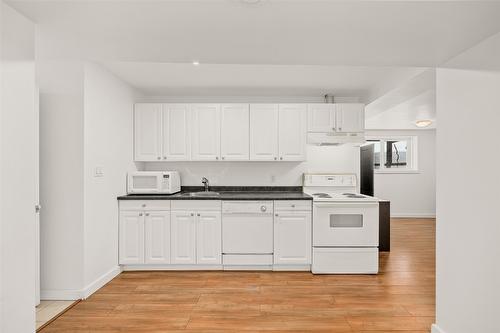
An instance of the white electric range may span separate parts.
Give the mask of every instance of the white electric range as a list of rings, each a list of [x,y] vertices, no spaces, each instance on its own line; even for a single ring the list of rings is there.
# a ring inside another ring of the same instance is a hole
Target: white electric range
[[[316,274],[378,274],[378,261],[379,217],[378,198],[357,194],[357,178],[355,174],[304,174],[304,192],[313,196],[313,239],[312,272]]]

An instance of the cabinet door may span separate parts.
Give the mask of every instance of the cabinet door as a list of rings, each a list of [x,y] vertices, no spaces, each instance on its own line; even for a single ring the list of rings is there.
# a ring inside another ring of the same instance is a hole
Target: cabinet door
[[[162,116],[163,124],[162,128],[163,130],[163,154],[162,159],[169,161],[183,161],[190,160],[190,134],[189,130],[190,120],[189,104],[165,104],[163,107],[163,118]]]
[[[141,211],[120,211],[119,232],[119,264],[144,264],[144,213]]]
[[[205,212],[198,212],[197,215],[196,241],[197,255],[197,264],[221,264],[222,248],[222,244],[221,236],[222,232],[221,227],[221,213],[218,211],[209,211]]]
[[[311,212],[279,212],[275,214],[274,241],[274,264],[290,265],[301,264],[306,265],[311,263]]]
[[[221,160],[249,160],[249,104],[223,104],[221,107]]]
[[[364,104],[356,103],[341,103],[335,104],[337,127],[337,131],[342,132],[363,132],[365,127],[364,124],[365,119],[364,112]]]
[[[219,160],[220,156],[220,105],[216,104],[193,104],[191,109],[192,111],[192,160]]]
[[[270,161],[278,159],[278,104],[250,104],[250,160],[263,161]]]
[[[305,160],[306,133],[307,109],[306,104],[279,104],[279,159],[285,161],[301,161]]]
[[[195,229],[195,215],[193,212],[185,211],[171,211],[171,264],[196,264],[196,251],[195,253],[196,246],[195,242],[196,238]]]
[[[166,211],[153,211],[145,213],[145,264],[170,264],[170,212]]]
[[[162,108],[162,104],[147,103],[135,104],[134,121],[134,147],[135,161],[156,161],[161,159],[161,150],[162,132],[161,128]]]
[[[328,104],[309,104],[307,114],[308,112],[308,132],[330,132],[336,130],[335,108],[334,104]]]

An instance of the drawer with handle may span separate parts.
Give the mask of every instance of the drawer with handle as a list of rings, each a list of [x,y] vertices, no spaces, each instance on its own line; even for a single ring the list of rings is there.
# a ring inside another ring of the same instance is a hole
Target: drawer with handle
[[[119,204],[120,210],[146,210],[151,211],[160,210],[164,211],[166,210],[170,210],[171,204],[171,200],[121,200]]]
[[[274,201],[274,207],[275,211],[311,211],[312,209],[312,201],[308,200],[276,200],[278,201]]]

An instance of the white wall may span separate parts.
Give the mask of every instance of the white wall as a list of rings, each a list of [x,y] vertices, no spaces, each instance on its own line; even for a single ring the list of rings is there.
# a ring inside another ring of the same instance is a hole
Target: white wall
[[[207,177],[211,185],[222,186],[302,186],[302,173],[310,172],[355,173],[359,176],[359,148],[349,145],[320,147],[307,145],[307,161],[302,163],[292,162],[195,162],[174,162],[144,163],[144,170],[176,170],[180,171],[182,184],[189,186],[202,186],[201,177]]]
[[[437,274],[437,294],[436,321],[441,330],[448,333],[461,333],[478,332],[491,333],[500,332],[500,318],[497,313],[500,307],[500,204],[498,191],[500,187],[498,145],[500,138],[498,127],[500,120],[500,103],[498,97],[500,86],[500,72],[451,69],[439,69],[437,73],[437,104],[439,128],[437,132]]]
[[[96,287],[96,281],[102,279],[106,280],[119,273],[118,258],[118,207],[116,197],[126,192],[126,175],[127,171],[136,169],[133,160],[133,107],[135,95],[134,90],[98,65],[89,63],[85,65],[84,84],[84,184],[85,188],[84,197],[84,263],[85,269],[84,278],[85,288],[91,289]],[[97,167],[102,169],[105,174],[101,177],[95,177],[94,172]]]
[[[83,193],[84,189],[83,176],[83,65],[76,62],[38,60],[37,69],[40,87],[40,198],[42,209],[40,218],[41,240],[41,299],[75,299],[83,284]]]
[[[375,173],[374,180],[374,188],[375,196],[379,198],[391,201],[391,215],[395,217],[434,217],[436,213],[436,130],[381,130],[375,131],[371,130],[366,132],[366,136],[416,136],[418,144],[418,173],[393,173],[389,174]]]
[[[35,134],[36,119],[35,114],[35,91],[34,38],[35,28],[34,24],[5,4],[0,3],[1,9],[2,60],[1,67],[1,89],[0,144],[1,159],[0,188],[0,212],[1,232],[0,236],[1,250],[1,295],[0,332],[33,332],[35,328],[35,217],[34,206],[36,202],[35,170],[35,149],[36,145]]]

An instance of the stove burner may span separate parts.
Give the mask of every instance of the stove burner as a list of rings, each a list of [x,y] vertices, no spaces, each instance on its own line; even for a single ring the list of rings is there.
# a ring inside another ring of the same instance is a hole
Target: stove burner
[[[320,198],[331,198],[331,196],[329,194],[325,193],[314,193],[313,196]]]

